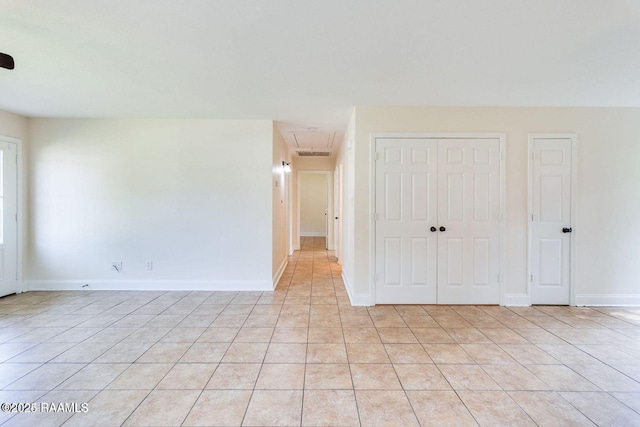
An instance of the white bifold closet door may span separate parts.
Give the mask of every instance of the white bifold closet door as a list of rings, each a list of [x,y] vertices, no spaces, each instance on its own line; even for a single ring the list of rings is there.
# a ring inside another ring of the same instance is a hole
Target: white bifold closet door
[[[376,248],[375,280],[376,284],[376,303],[439,304],[499,304],[499,238],[500,188],[499,177],[500,147],[498,139],[385,139],[376,140]]]
[[[499,174],[500,148],[498,139],[439,140],[438,207],[438,248],[438,304],[499,304],[499,276],[500,190]]]
[[[376,148],[376,297],[377,303],[416,304],[436,304],[437,232],[430,231],[432,227],[437,227],[437,180],[438,144],[436,139],[386,139],[377,141]]]

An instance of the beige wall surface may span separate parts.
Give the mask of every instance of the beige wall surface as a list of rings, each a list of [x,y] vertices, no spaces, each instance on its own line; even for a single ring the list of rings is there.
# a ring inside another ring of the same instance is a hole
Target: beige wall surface
[[[27,137],[28,118],[12,113],[0,110],[0,135],[19,139],[24,142]]]
[[[273,165],[273,122],[266,120],[105,120],[83,119],[30,119],[32,178],[30,188],[31,222],[29,283],[41,288],[73,286],[85,281],[91,285],[110,286],[115,283],[134,286],[142,284],[155,288],[178,286],[183,283],[186,288],[272,289],[273,213],[272,173]],[[123,273],[114,272],[110,265],[112,261],[123,261]],[[153,270],[146,270],[146,262],[153,260]]]
[[[275,282],[281,274],[281,270],[285,263],[288,255],[289,235],[289,230],[287,226],[287,208],[288,198],[290,195],[291,173],[285,173],[282,162],[290,162],[291,157],[286,144],[280,134],[275,125],[273,127],[273,157],[272,170],[273,180],[272,184],[273,198],[272,203],[273,215],[272,219],[273,223],[272,275]]]
[[[355,115],[355,200],[354,227],[345,232],[353,234],[355,251],[353,281],[355,293],[364,296],[371,295],[372,289],[370,278],[371,219],[370,210],[371,134],[385,132],[466,133],[506,133],[506,234],[508,261],[506,268],[506,295],[523,295],[527,293],[527,228],[528,134],[533,133],[576,133],[578,138],[577,165],[576,224],[572,224],[577,244],[577,276],[574,280],[576,294],[583,301],[598,301],[603,304],[628,301],[638,303],[640,267],[640,170],[640,108],[549,108],[357,107]]]

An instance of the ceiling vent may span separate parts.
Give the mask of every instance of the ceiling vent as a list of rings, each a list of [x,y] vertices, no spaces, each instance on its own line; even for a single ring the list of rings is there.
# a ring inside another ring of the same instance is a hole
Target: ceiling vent
[[[329,157],[331,152],[314,151],[297,151],[298,156],[303,157]]]

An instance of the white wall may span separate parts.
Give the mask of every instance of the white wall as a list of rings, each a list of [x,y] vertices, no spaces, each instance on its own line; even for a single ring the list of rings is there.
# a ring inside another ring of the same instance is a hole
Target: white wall
[[[327,216],[328,190],[327,192],[328,179],[326,173],[320,173],[304,172],[299,174],[300,198],[300,232],[301,236],[327,236]]]
[[[273,131],[272,196],[272,206],[273,212],[272,216],[273,226],[272,267],[273,284],[275,289],[275,287],[286,266],[289,253],[288,247],[289,241],[288,210],[287,206],[290,193],[291,179],[291,173],[284,173],[282,162],[291,162],[288,147],[274,124]]]
[[[32,119],[30,127],[32,178],[30,186],[31,215],[30,260],[29,278],[32,288],[74,287],[86,282],[93,287],[123,287],[237,289],[272,289],[272,148],[273,126],[271,121],[191,120],[152,120]],[[112,261],[123,261],[123,273],[116,273],[110,266]],[[145,263],[153,260],[153,270],[147,272]]]
[[[370,269],[370,154],[370,134],[376,132],[503,132],[507,133],[506,184],[507,252],[510,256],[507,266],[506,295],[521,296],[527,294],[527,138],[529,133],[576,133],[578,137],[578,166],[577,222],[573,226],[577,243],[577,276],[575,282],[578,303],[603,304],[640,304],[640,192],[640,109],[628,108],[480,108],[430,107],[357,107],[355,115],[355,208],[353,228],[346,228],[346,232],[352,234],[355,250],[353,276],[345,264],[345,272],[349,280],[353,279],[354,292],[364,297],[371,294]]]

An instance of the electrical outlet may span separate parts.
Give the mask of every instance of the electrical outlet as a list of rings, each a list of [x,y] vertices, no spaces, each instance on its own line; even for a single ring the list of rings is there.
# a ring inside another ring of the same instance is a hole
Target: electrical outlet
[[[153,261],[147,261],[146,266],[146,270],[153,270]]]
[[[122,271],[122,261],[118,261],[116,262],[112,262],[111,265],[112,270],[113,270],[119,273]]]

